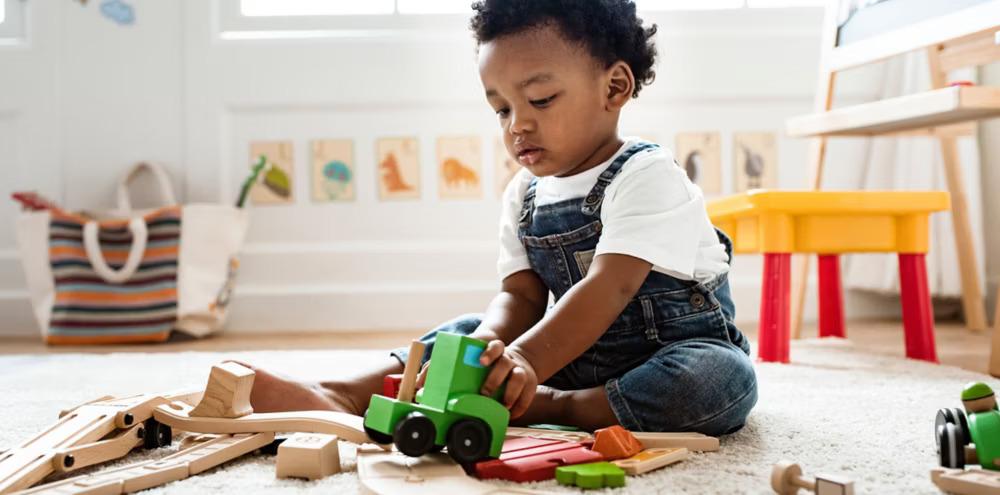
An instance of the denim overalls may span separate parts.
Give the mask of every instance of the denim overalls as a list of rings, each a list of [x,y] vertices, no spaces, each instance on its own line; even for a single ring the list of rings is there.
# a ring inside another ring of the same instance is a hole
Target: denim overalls
[[[593,346],[544,383],[562,391],[604,386],[611,406],[622,426],[633,431],[695,431],[711,435],[728,434],[741,428],[757,399],[756,377],[749,356],[749,343],[733,323],[734,310],[726,274],[702,283],[681,280],[652,270],[630,303],[612,325]],[[600,212],[605,190],[633,155],[658,147],[643,141],[622,152],[600,176],[588,196],[536,207],[534,200],[537,179],[533,179],[526,192],[520,219],[519,234],[532,268],[558,300],[588,272],[602,229]],[[482,321],[482,315],[465,315],[440,326],[420,339],[429,345],[423,360],[429,357],[436,332],[472,333]],[[732,246],[727,236],[717,232],[731,258]],[[406,349],[398,349],[392,354],[405,364]]]

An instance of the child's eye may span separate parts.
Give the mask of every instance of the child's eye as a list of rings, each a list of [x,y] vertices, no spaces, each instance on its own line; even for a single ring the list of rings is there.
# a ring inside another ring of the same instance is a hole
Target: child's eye
[[[531,104],[537,107],[544,107],[548,105],[555,99],[557,95],[552,95],[550,97],[538,100],[530,100]]]
[[[509,113],[509,109],[505,108],[503,108],[498,110],[497,109],[496,114],[501,118],[506,118],[507,114]]]

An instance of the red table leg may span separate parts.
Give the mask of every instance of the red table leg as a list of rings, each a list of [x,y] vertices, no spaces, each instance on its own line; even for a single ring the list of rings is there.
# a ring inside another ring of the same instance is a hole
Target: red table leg
[[[921,253],[917,254],[899,253],[900,282],[906,353],[908,358],[937,362],[934,334],[933,310],[929,293],[925,261],[925,255]]]
[[[760,316],[759,346],[758,353],[760,361],[789,363],[790,313],[790,263],[791,255],[787,253],[765,253]]]
[[[843,296],[838,255],[818,255],[819,293],[819,337],[846,337],[843,304]]]

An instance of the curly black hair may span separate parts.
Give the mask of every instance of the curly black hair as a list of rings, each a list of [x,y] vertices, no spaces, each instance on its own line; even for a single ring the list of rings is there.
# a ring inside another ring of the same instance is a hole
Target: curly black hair
[[[654,40],[657,29],[655,24],[645,28],[637,16],[635,3],[630,0],[480,0],[472,4],[474,12],[470,25],[479,45],[504,36],[518,33],[553,22],[566,40],[584,45],[594,57],[606,67],[620,60],[628,64],[635,78],[635,88],[632,96],[637,97],[643,86],[651,84],[655,78],[653,67],[657,52]]]

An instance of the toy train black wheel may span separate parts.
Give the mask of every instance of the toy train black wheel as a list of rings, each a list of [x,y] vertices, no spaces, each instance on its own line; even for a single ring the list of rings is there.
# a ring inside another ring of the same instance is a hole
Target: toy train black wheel
[[[163,447],[171,445],[172,441],[172,430],[170,426],[161,423],[150,417],[143,425],[141,429],[143,432],[144,448],[151,449]]]
[[[388,434],[383,433],[370,428],[365,424],[364,430],[368,437],[374,442],[378,444],[391,444],[393,441],[393,436]],[[366,422],[367,413],[366,411],[365,418]]]
[[[429,418],[418,412],[411,412],[405,416],[397,423],[393,437],[394,443],[399,451],[407,456],[418,457],[424,455],[434,447],[436,432],[435,426]]]
[[[491,442],[491,433],[487,425],[482,420],[469,418],[458,421],[449,429],[447,445],[449,454],[458,464],[468,464],[485,458],[489,453]]]
[[[961,433],[958,426],[952,423],[945,423],[938,428],[937,435],[940,452],[939,454],[941,467],[961,469],[965,467],[965,449]]]
[[[939,428],[945,424],[955,424],[961,434],[961,441],[963,446],[968,445],[971,441],[966,415],[961,409],[955,408],[944,408],[938,410],[935,420],[935,430],[938,449],[940,449],[940,439],[937,435]]]

